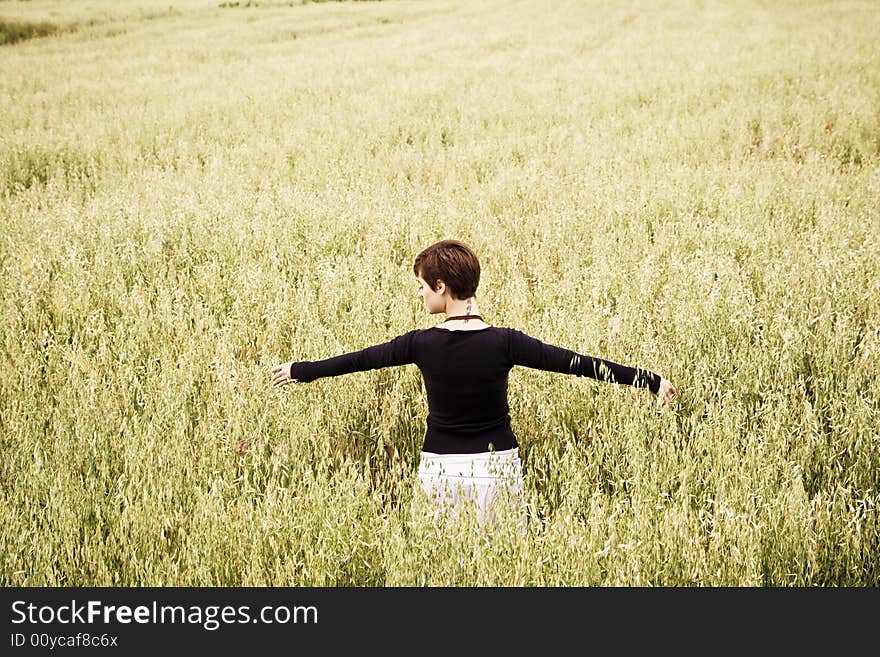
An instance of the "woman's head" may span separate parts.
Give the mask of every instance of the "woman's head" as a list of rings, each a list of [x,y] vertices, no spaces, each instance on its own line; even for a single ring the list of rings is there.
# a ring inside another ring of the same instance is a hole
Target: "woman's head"
[[[474,296],[479,282],[480,274],[479,260],[474,252],[468,245],[456,240],[443,240],[426,248],[416,257],[413,267],[414,274],[428,285],[427,294],[443,296],[448,291],[452,299],[468,299]],[[431,299],[425,298],[431,312],[441,312],[431,308]]]

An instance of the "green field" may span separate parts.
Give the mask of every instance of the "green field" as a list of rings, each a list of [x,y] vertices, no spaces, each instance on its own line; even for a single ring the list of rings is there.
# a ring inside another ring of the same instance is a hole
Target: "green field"
[[[879,586],[880,572],[880,7],[876,2],[678,2],[275,2],[2,0],[0,4],[0,337],[0,581],[1,585],[306,585]],[[421,376],[414,364],[272,389],[268,369],[284,361],[324,359],[441,322],[424,311],[411,265],[419,250],[446,237],[466,241],[481,257],[479,308],[488,324],[514,327],[550,344],[661,373],[679,389],[678,401],[664,413],[648,391],[519,367],[509,375],[512,424],[521,446],[529,515],[528,532],[475,532],[470,518],[450,527],[434,525],[411,494],[428,411]]]

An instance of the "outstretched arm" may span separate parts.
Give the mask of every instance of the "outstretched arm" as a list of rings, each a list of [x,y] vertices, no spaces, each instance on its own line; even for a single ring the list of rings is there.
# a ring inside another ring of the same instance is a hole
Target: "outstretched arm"
[[[273,387],[279,387],[294,382],[307,383],[319,378],[336,376],[353,372],[406,364],[415,363],[415,350],[413,346],[413,339],[418,330],[414,330],[397,337],[388,342],[366,348],[362,350],[348,353],[318,361],[294,361],[274,366],[271,370]]]
[[[634,368],[603,359],[582,355],[570,350],[544,343],[515,329],[510,329],[509,355],[514,364],[532,368],[593,378],[598,380],[648,388],[667,402],[675,393],[674,387],[665,379],[659,375],[646,369]]]

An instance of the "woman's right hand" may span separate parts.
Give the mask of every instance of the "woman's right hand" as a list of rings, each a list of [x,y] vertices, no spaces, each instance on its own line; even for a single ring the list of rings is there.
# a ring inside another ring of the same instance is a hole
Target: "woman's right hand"
[[[661,380],[657,395],[661,403],[663,403],[669,406],[672,399],[677,393],[676,388],[665,378],[661,377]]]

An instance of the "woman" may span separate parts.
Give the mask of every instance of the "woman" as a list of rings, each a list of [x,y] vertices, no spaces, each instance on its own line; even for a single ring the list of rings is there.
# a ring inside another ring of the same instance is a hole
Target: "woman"
[[[490,326],[480,318],[475,296],[480,274],[479,260],[471,248],[458,240],[443,240],[428,247],[418,255],[412,268],[419,282],[419,294],[430,314],[445,313],[446,321],[435,327],[410,331],[388,342],[324,360],[289,362],[271,368],[272,385],[277,388],[293,382],[307,383],[319,378],[398,365],[417,364],[423,376],[428,403],[427,429],[419,463],[418,478],[422,489],[433,501],[450,503],[454,512],[463,498],[476,499],[478,520],[494,518],[493,501],[504,489],[513,493],[522,505],[522,473],[517,441],[511,429],[507,392],[509,370],[516,365],[648,388],[667,404],[677,392],[668,380],[655,373],[580,354],[542,342],[515,329]]]

